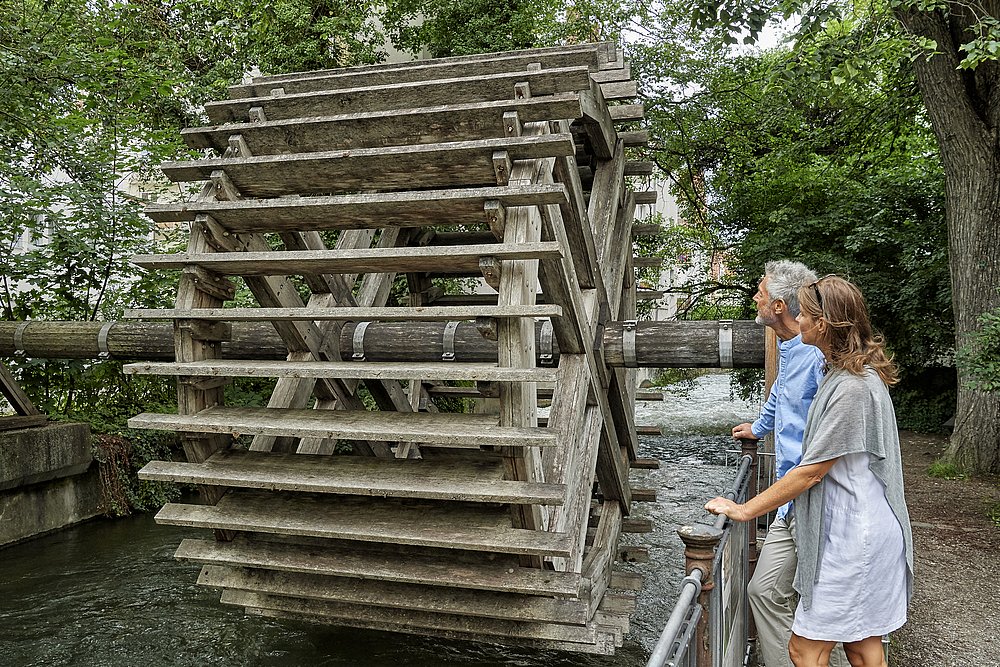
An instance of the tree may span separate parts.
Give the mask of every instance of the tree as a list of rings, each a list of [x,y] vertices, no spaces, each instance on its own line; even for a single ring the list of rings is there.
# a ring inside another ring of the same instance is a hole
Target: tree
[[[910,44],[918,90],[936,139],[945,181],[945,201],[956,349],[966,347],[979,326],[979,317],[1000,306],[1000,148],[997,138],[1000,127],[1000,22],[1000,5],[994,0],[974,4],[935,0],[928,1],[892,0],[863,7],[835,0],[814,3],[770,1],[722,5],[713,0],[700,2],[695,18],[725,29],[731,42],[743,28],[750,30],[746,38],[752,41],[769,19],[801,13],[795,37],[795,50],[804,60],[823,56],[833,64],[823,84],[833,87],[849,80],[863,80],[869,74],[867,65],[893,56],[904,43]],[[1000,473],[1000,395],[983,392],[967,381],[968,370],[960,366],[955,427],[946,456],[964,469]]]

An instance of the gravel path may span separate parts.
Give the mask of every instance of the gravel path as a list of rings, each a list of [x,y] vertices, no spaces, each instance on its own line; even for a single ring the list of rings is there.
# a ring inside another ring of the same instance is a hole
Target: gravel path
[[[946,444],[944,437],[902,432],[901,439],[907,504],[910,512],[915,546],[915,587],[907,625],[893,635],[890,650],[890,667],[1000,667],[1000,530],[988,516],[987,509],[1000,501],[1000,489],[995,481],[977,479],[947,480],[929,477],[926,468],[939,457]]]

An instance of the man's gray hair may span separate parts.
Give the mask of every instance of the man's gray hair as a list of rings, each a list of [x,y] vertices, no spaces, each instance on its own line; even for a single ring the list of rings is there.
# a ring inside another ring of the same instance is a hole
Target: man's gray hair
[[[765,274],[768,278],[767,291],[772,301],[780,299],[787,305],[790,314],[794,317],[799,314],[800,308],[797,294],[799,289],[817,280],[817,275],[802,263],[788,260],[769,261],[765,265]]]

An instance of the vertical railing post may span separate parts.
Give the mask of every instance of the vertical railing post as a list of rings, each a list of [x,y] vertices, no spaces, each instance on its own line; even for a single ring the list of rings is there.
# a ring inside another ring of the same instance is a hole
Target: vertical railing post
[[[701,591],[699,601],[703,611],[698,623],[695,641],[697,653],[696,667],[713,667],[713,659],[710,644],[710,596],[715,584],[713,569],[713,564],[716,549],[723,535],[723,531],[717,527],[700,524],[684,526],[676,531],[685,545],[685,572],[689,575],[697,568],[703,573]]]
[[[750,469],[746,499],[747,501],[758,494],[758,478],[759,456],[758,451],[759,441],[751,438],[740,438],[742,456],[750,456]],[[754,573],[758,558],[757,531],[757,520],[751,520],[747,527],[748,553],[748,568],[746,585]],[[747,641],[756,642],[756,632],[755,621],[748,608]]]

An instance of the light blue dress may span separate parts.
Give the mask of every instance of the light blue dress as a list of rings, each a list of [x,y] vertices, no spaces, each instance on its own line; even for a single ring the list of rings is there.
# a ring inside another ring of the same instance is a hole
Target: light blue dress
[[[792,629],[795,634],[812,640],[850,642],[890,633],[905,624],[908,587],[906,553],[902,527],[887,500],[884,486],[870,469],[871,453],[860,452],[842,455],[825,476],[823,511],[822,555],[812,592],[812,605],[807,609],[800,603],[795,615]]]

